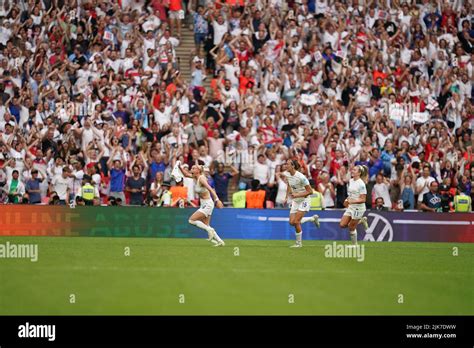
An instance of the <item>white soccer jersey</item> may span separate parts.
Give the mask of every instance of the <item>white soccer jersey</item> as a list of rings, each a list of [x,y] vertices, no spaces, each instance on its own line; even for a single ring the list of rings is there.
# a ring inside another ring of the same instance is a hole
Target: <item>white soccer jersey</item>
[[[291,191],[294,193],[301,193],[306,191],[306,186],[309,185],[309,182],[305,175],[298,171],[296,171],[295,175],[292,176],[290,173],[286,172],[285,175],[288,181],[289,186],[291,187]],[[305,200],[305,198],[297,198],[292,200],[296,201],[295,202],[299,203]]]
[[[359,199],[362,194],[367,194],[367,191],[366,186],[363,180],[361,179],[356,180],[352,179],[350,179],[348,189],[348,199],[355,200],[355,199]],[[360,204],[354,204],[354,206],[363,205],[365,206],[365,202]]]

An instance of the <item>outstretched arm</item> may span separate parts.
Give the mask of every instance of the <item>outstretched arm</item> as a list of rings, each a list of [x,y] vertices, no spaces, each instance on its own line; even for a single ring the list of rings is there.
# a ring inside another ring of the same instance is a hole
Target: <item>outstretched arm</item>
[[[192,174],[186,169],[185,169],[180,165],[179,164],[179,168],[182,173],[185,177],[192,177]]]

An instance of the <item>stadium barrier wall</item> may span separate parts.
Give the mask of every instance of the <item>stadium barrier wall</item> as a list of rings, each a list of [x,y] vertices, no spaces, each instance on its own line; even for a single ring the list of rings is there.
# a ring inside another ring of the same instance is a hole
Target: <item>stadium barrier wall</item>
[[[207,233],[188,224],[188,218],[196,209],[133,207],[82,207],[70,208],[66,206],[46,206],[4,205],[0,208],[0,236],[76,236],[192,238],[207,237]],[[442,242],[474,242],[474,214],[466,213],[381,212],[366,211],[370,227],[366,232],[359,226],[359,239],[371,241],[419,241]],[[294,239],[294,231],[288,223],[289,210],[285,209],[266,210],[262,209],[215,209],[211,224],[224,239],[261,239],[290,240]],[[316,214],[320,216],[321,228],[317,229],[312,223],[303,224],[304,240],[348,240],[348,232],[339,228],[339,222],[344,210],[332,210],[330,211],[311,211],[308,215]]]

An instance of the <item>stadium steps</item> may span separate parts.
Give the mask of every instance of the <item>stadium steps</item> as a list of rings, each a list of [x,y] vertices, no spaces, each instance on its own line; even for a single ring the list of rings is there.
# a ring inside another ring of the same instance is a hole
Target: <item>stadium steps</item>
[[[230,181],[228,189],[228,205],[231,206],[232,206],[232,196],[235,192],[239,191],[238,188],[238,184],[237,179],[234,179],[234,178]]]
[[[191,62],[195,55],[194,34],[192,29],[190,31],[188,21],[185,21],[181,30],[181,38],[180,45],[176,48],[176,52],[179,62],[179,67],[183,80],[189,84],[191,81]],[[209,89],[212,76],[208,76],[204,81],[204,88]],[[201,49],[201,59],[203,56],[203,49]]]
[[[189,30],[189,20],[185,20],[183,24],[181,31],[181,38],[180,45],[176,48],[176,52],[178,59],[180,72],[183,79],[185,81],[189,84],[191,81],[191,62],[195,55],[194,36],[193,30]],[[232,194],[238,191],[238,181],[236,177],[229,181],[228,196],[228,202],[224,202],[227,207],[232,205]],[[213,77],[212,75],[207,74],[207,77],[204,81],[204,87],[209,91],[210,87],[210,83]],[[230,167],[226,167],[225,170],[230,172]],[[203,49],[201,49],[201,59],[203,56]]]
[[[182,78],[188,83],[191,81],[191,68],[190,64],[192,59],[194,55],[194,47],[193,32],[189,30],[188,25],[182,27],[181,32],[181,39],[180,44],[177,48],[176,51],[179,61],[179,66]]]
[[[235,192],[239,191],[238,186],[238,177],[236,176],[229,181],[228,192],[228,202],[224,202],[225,205],[228,206],[232,206],[232,196]],[[231,172],[231,170],[230,166],[226,166],[224,171]]]

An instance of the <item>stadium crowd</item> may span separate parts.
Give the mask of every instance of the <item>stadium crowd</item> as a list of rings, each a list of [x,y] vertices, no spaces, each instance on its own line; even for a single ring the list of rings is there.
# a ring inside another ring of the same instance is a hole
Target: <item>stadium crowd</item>
[[[281,175],[285,158],[298,158],[325,208],[343,208],[351,166],[361,164],[369,166],[368,206],[376,209],[444,211],[453,210],[454,196],[474,196],[473,106],[474,30],[473,8],[470,1],[272,0],[109,0],[1,0],[0,9],[0,201],[15,204],[67,204],[72,200],[80,204],[179,206],[196,204],[192,178],[176,183],[171,174],[177,160],[189,167],[196,163],[204,165],[209,179],[222,201],[233,201],[228,195],[229,183],[233,179],[240,190],[259,191],[263,207],[285,207],[286,182]],[[176,50],[189,24],[193,30],[196,47],[191,63],[192,77],[186,81],[180,72],[190,57],[177,57]]]

